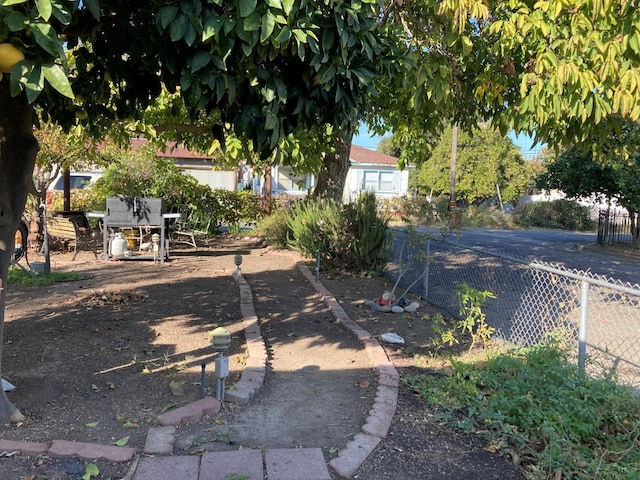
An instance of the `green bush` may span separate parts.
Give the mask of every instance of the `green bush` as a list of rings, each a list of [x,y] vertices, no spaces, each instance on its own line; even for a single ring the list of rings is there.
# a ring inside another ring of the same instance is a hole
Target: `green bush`
[[[269,216],[266,216],[259,222],[258,229],[265,238],[268,243],[278,248],[284,248],[288,246],[290,237],[292,239],[292,232],[289,223],[290,211],[287,209],[280,209],[272,212]]]
[[[214,196],[220,207],[220,222],[229,226],[230,231],[235,232],[239,230],[241,223],[250,224],[256,224],[263,215],[263,211],[260,198],[249,191],[232,191],[220,189],[214,190]]]
[[[141,149],[135,152],[109,149],[105,154],[109,159],[110,166],[105,169],[103,177],[87,188],[71,191],[71,204],[73,209],[89,211],[104,211],[106,206],[106,198],[117,196],[163,198],[166,211],[179,211],[188,217],[190,223],[195,229],[213,234],[221,224],[227,224],[232,231],[237,231],[242,223],[257,223],[262,215],[262,206],[259,198],[248,191],[235,192],[222,189],[212,190],[209,186],[200,184],[195,178],[181,171],[170,160],[156,156],[151,149]],[[55,192],[50,210],[61,210],[63,201],[61,192]]]
[[[204,209],[204,201],[211,198],[211,188],[201,184],[193,177],[182,172],[169,160],[145,151],[139,151],[134,153],[124,152],[112,159],[109,167],[105,169],[103,177],[97,180],[95,184],[85,189],[83,200],[85,209],[89,210],[104,211],[106,203],[106,198],[118,196],[138,197],[163,198],[166,209],[177,209],[185,205],[191,205],[195,208]]]
[[[438,222],[439,216],[435,206],[424,197],[395,197],[383,199],[380,203],[380,208],[384,215],[393,220],[401,220],[406,223],[413,225],[429,225]]]
[[[463,213],[463,226],[471,228],[494,228],[507,229],[514,228],[515,224],[514,217],[495,208],[482,208],[470,207]]]
[[[637,445],[640,428],[640,401],[628,388],[618,384],[606,375],[591,377],[579,370],[565,349],[557,344],[549,343],[515,351],[495,357],[482,366],[460,362],[454,363],[451,374],[443,376],[419,375],[407,380],[428,403],[437,405],[439,419],[449,422],[466,431],[481,432],[492,439],[493,445],[522,460],[522,464],[534,479],[555,478],[571,479],[584,478],[621,479],[640,478],[640,450]]]
[[[357,273],[382,271],[386,264],[386,252],[389,246],[388,225],[388,218],[379,217],[377,209],[377,200],[374,194],[362,194],[357,201],[347,204],[343,208],[343,226],[338,245],[342,251],[337,257],[333,265],[338,268]]]
[[[292,211],[293,215],[288,219],[288,225],[292,235],[290,246],[299,251],[304,255],[314,258],[319,249],[321,257],[330,261],[336,255],[331,246],[335,244],[341,228],[341,209],[338,203],[332,200],[320,199],[310,199],[297,204]]]
[[[291,231],[290,245],[306,256],[315,257],[318,250],[323,263],[328,268],[356,273],[362,273],[382,270],[386,263],[385,255],[388,245],[388,220],[378,215],[376,197],[371,194],[364,194],[356,202],[348,204],[343,207],[331,200],[310,200],[299,204],[292,210],[293,214],[287,223]]]
[[[577,202],[564,199],[560,199],[549,202],[536,202],[517,206],[513,213],[514,219],[517,224],[524,227],[561,228],[572,230],[593,230],[597,222],[591,221],[588,207],[578,204]]]

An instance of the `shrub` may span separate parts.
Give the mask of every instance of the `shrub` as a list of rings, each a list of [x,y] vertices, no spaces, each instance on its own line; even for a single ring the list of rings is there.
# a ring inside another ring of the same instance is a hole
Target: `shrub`
[[[288,209],[280,209],[272,212],[269,216],[265,216],[259,223],[258,229],[265,238],[268,243],[278,248],[285,248],[289,243],[290,238],[292,238],[292,232],[288,221],[291,214]]]
[[[363,273],[382,270],[386,263],[385,253],[388,246],[388,220],[378,216],[376,197],[372,194],[364,194],[355,202],[341,207],[333,200],[309,200],[299,204],[292,210],[293,214],[287,222],[292,234],[291,246],[307,256],[314,257],[318,250],[325,265],[331,268],[356,273]]]
[[[412,225],[427,225],[435,223],[440,219],[435,206],[423,197],[394,197],[385,199],[380,202],[380,209],[383,214],[391,219],[396,219]]]
[[[114,150],[105,152],[110,158],[111,165],[105,170],[103,177],[97,180],[95,184],[81,190],[71,190],[71,204],[74,209],[89,211],[104,211],[107,197],[121,196],[163,198],[166,211],[180,211],[188,218],[192,228],[214,234],[220,224],[229,225],[231,230],[238,230],[241,223],[256,223],[262,217],[262,209],[259,197],[248,191],[235,192],[222,189],[212,190],[209,186],[200,184],[195,178],[181,171],[169,160],[157,156],[150,149],[141,149],[136,152]],[[63,201],[61,192],[54,192],[52,210],[61,210]]]
[[[229,226],[230,231],[238,231],[241,223],[254,224],[258,222],[264,213],[260,202],[260,198],[249,191],[232,191],[220,189],[215,189],[214,196],[218,201],[220,208],[220,222]]]
[[[377,201],[374,194],[362,194],[356,202],[346,204],[343,209],[343,233],[338,244],[342,254],[337,257],[334,266],[350,271],[359,273],[372,271],[379,272],[386,266],[386,252],[389,246],[388,227],[388,219],[379,216],[377,210]]]
[[[512,228],[516,225],[513,216],[503,212],[495,208],[481,208],[471,207],[463,214],[463,223],[466,227],[491,228]]]
[[[336,253],[331,251],[330,245],[335,244],[335,237],[340,233],[341,220],[340,216],[341,212],[340,206],[334,200],[318,199],[310,199],[296,205],[292,211],[294,215],[289,218],[288,225],[292,233],[292,239],[289,245],[304,255],[314,258],[318,249],[322,257],[330,262]]]
[[[516,223],[525,227],[562,228],[573,230],[593,230],[595,227],[595,223],[590,217],[589,208],[579,204],[577,202],[564,199],[560,199],[549,202],[536,202],[517,206],[513,213]]]

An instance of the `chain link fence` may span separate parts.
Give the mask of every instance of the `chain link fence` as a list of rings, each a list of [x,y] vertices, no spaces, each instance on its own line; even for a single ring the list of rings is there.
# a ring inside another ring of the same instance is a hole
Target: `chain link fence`
[[[487,323],[496,329],[494,337],[518,346],[529,346],[538,343],[551,333],[562,335],[570,345],[574,345],[580,367],[592,372],[606,370],[615,372],[621,381],[640,389],[640,286],[550,264],[532,262],[493,251],[469,246],[448,239],[416,241],[414,236],[397,230],[392,246],[390,276],[403,287],[456,318],[459,310],[455,293],[456,286],[464,282],[480,291],[489,291],[496,295],[496,299],[488,299],[483,310],[486,314]]]

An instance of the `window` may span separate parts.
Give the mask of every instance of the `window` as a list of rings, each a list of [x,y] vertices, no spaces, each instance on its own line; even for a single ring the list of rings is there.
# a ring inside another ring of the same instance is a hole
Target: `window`
[[[363,176],[362,189],[363,191],[384,192],[393,192],[394,188],[395,172],[389,171],[365,171]]]
[[[82,189],[91,182],[92,179],[91,176],[81,176],[72,174],[70,177],[70,189]],[[55,184],[53,190],[64,190],[64,178],[60,177]]]
[[[381,191],[390,192],[394,190],[394,172],[380,172],[379,189]]]

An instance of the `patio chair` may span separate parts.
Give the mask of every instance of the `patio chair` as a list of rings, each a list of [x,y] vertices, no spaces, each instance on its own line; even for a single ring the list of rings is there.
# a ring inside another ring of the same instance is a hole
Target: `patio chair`
[[[173,244],[185,244],[197,249],[199,244],[205,243],[208,248],[208,231],[211,220],[207,218],[201,218],[196,212],[191,209],[180,209],[181,216],[170,228],[170,238]]]

